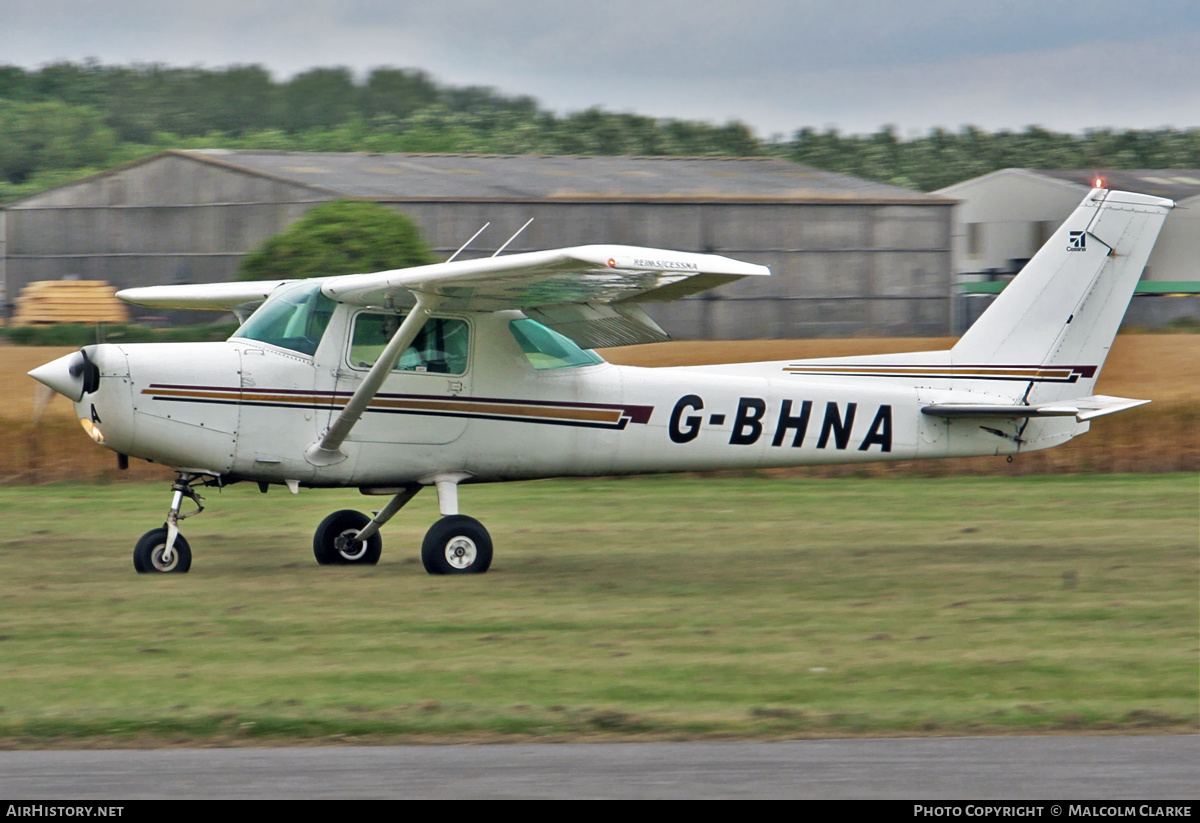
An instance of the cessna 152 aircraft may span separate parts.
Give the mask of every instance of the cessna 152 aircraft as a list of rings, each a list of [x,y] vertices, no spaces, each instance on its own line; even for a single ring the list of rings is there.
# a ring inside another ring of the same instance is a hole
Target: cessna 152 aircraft
[[[118,296],[146,307],[235,310],[245,321],[226,343],[94,345],[35,369],[29,375],[73,400],[84,431],[126,462],[130,456],[166,464],[178,473],[166,522],[139,539],[133,555],[137,572],[187,572],[192,556],[178,522],[202,510],[196,488],[246,480],[289,487],[351,487],[392,498],[373,518],[353,510],[334,511],[315,530],[313,552],[321,564],[375,564],[381,553],[380,528],[426,485],[436,488],[441,516],[424,538],[421,559],[430,574],[485,573],[494,557],[491,537],[478,521],[459,513],[459,484],[552,477],[744,468],[1015,453],[1056,446],[1088,430],[1090,419],[1147,402],[1092,394],[1094,385],[1172,200],[1096,188],[950,351],[656,369],[610,366],[590,348],[668,339],[636,303],[673,299],[740,278],[768,276],[767,268],[713,255],[603,244],[442,263],[392,271],[304,280],[133,288]],[[197,510],[180,512],[185,497]]]

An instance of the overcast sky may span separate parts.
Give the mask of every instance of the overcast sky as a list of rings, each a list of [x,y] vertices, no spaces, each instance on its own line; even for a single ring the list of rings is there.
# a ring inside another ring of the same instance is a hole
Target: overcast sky
[[[94,59],[113,64],[148,62],[213,68],[236,64],[261,64],[282,79],[311,67],[347,66],[362,74],[376,66],[420,67],[445,84],[491,86],[507,94],[528,94],[560,114],[596,106],[613,111],[721,122],[740,119],[764,137],[808,126],[864,134],[893,123],[903,135],[972,124],[990,130],[1038,125],[1060,131],[1200,126],[1200,3],[1195,0],[1090,0],[1081,3],[1056,0],[909,0],[595,0],[589,3],[551,0],[0,0],[0,62],[36,68],[53,61]]]

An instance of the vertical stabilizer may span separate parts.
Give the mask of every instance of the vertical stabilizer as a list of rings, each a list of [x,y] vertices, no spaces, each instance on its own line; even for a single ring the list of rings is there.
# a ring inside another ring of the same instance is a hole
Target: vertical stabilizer
[[[1174,203],[1164,198],[1095,188],[958,342],[951,352],[954,364],[1023,367],[1055,366],[1072,368],[1071,383],[1038,381],[1028,389],[1021,387],[1027,402],[1090,395],[1163,223]]]

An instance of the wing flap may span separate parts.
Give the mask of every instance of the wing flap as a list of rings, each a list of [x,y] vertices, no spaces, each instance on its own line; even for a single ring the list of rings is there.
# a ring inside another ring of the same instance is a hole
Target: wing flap
[[[570,304],[525,309],[524,313],[532,319],[570,338],[584,348],[598,348],[670,341],[670,336],[636,305],[628,304],[607,305],[606,304]]]

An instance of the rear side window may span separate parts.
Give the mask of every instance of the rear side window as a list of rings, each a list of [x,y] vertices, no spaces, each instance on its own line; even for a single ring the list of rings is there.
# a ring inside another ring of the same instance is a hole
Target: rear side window
[[[409,347],[401,356],[394,370],[420,373],[461,374],[466,373],[469,347],[469,326],[464,320],[451,318],[430,318]],[[355,317],[349,359],[354,368],[370,368],[377,360],[404,318],[401,314],[361,313]]]
[[[531,364],[537,370],[573,368],[600,364],[606,362],[593,351],[580,348],[574,341],[533,320],[526,318],[509,322],[510,330]]]

